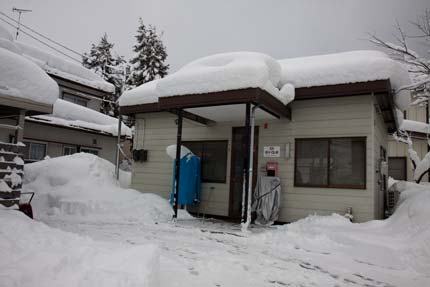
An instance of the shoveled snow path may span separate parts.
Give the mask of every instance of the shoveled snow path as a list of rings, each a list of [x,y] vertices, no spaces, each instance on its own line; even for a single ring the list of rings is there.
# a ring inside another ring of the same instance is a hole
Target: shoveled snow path
[[[294,242],[280,242],[278,238],[269,235],[278,232],[267,228],[254,228],[250,234],[241,233],[238,225],[208,220],[180,220],[176,223],[143,224],[132,222],[108,222],[89,220],[81,217],[68,218],[48,217],[43,219],[50,226],[91,237],[97,240],[123,242],[131,245],[153,243],[157,244],[161,250],[160,266],[161,286],[368,286],[424,286],[429,283],[430,279],[413,272],[401,264],[395,256],[386,264],[364,261],[360,258],[349,258],[336,249],[342,250],[342,245],[336,248],[324,246],[310,250]],[[389,248],[384,249],[382,241],[380,246],[370,246],[382,254],[392,254]]]

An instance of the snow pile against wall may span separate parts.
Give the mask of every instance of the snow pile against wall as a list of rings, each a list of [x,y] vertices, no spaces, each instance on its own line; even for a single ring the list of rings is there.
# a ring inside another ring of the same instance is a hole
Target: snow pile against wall
[[[80,128],[92,130],[117,136],[118,130],[118,119],[109,116],[91,109],[60,99],[59,99],[54,103],[53,114],[51,115],[44,115],[28,117],[31,120],[36,121],[49,122],[56,125]],[[131,129],[122,123],[121,131],[121,135],[132,137]]]
[[[353,51],[341,53],[278,60],[282,67],[281,85],[289,83],[296,88],[300,88],[320,86],[353,83],[380,80],[390,80],[392,88],[396,90],[405,85],[410,84],[411,81],[407,69],[398,62],[388,57],[385,53],[377,51]],[[395,104],[399,109],[404,110],[409,106],[410,100],[410,95],[408,90],[395,95]]]
[[[78,64],[48,53],[37,48],[20,42],[15,42],[16,44],[21,50],[24,55],[37,64],[48,73],[69,80],[80,83],[93,88],[102,90],[109,93],[113,93],[115,91],[115,87],[101,78],[96,74],[90,70]]]
[[[278,62],[269,56],[263,54],[252,52],[235,52],[209,56],[194,61],[186,65],[177,72],[157,81],[156,83],[146,84],[130,91],[125,92],[119,100],[120,105],[124,106],[154,102],[160,97],[206,93],[249,88],[261,88],[285,104],[291,99],[285,95],[277,88],[281,77],[281,67]]]
[[[401,278],[403,272],[416,272],[428,278],[430,267],[430,223],[428,219],[430,215],[430,187],[426,186],[402,182],[401,191],[401,200],[395,212],[390,218],[383,221],[376,220],[365,223],[352,223],[342,215],[336,214],[329,216],[323,216],[313,215],[293,223],[279,227],[276,231],[260,235],[256,238],[263,237],[268,243],[284,245],[289,244],[293,250],[298,246],[312,254],[325,254],[329,256],[317,258],[314,264],[327,265],[331,254],[344,258],[344,266],[358,274],[363,267],[363,262],[371,262],[375,269],[375,273],[390,269],[395,270]],[[407,284],[403,286],[423,286],[417,280],[416,284]],[[402,282],[396,282],[402,287]]]
[[[156,222],[172,220],[173,211],[168,201],[154,194],[140,192],[130,189],[121,188],[114,176],[114,165],[107,161],[91,154],[80,153],[69,156],[59,157],[25,165],[25,174],[23,186],[23,190],[36,192],[32,205],[36,219],[48,216],[59,216],[63,217],[84,216],[89,220],[101,220],[111,222],[135,222],[152,224]]]
[[[30,219],[20,212],[12,210],[0,210],[0,248],[3,254],[0,258],[0,277],[2,286],[62,286],[67,287],[84,286],[158,286],[159,276],[159,251],[155,245],[125,245],[117,243],[98,242],[91,239],[51,228],[42,223]]]
[[[0,26],[0,95],[23,98],[45,104],[53,104],[58,97],[59,93],[58,85],[41,69],[34,63],[20,55],[20,50],[16,47],[10,34],[5,29]]]

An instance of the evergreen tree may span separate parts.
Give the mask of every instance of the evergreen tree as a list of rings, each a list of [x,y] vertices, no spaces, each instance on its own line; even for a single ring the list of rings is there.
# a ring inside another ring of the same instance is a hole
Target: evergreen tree
[[[132,88],[153,80],[158,78],[162,78],[167,75],[169,65],[164,63],[167,57],[166,47],[164,46],[162,41],[156,31],[155,27],[151,25],[145,26],[143,23],[142,18],[139,18],[139,26],[137,30],[136,41],[137,43],[132,47],[135,55],[130,61],[131,65],[131,70],[127,82],[128,87]]]
[[[104,113],[112,115],[117,115],[117,111],[114,103],[120,95],[124,82],[124,66],[127,62],[121,56],[113,55],[113,51],[114,44],[109,42],[105,32],[97,46],[93,43],[89,53],[84,53],[82,65],[85,67],[92,70],[108,82],[113,84],[115,87],[115,93],[104,98],[101,110]]]

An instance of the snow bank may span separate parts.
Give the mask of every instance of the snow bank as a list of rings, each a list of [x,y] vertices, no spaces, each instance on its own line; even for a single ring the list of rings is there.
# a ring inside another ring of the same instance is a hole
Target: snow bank
[[[57,125],[94,130],[116,136],[118,133],[118,119],[109,116],[91,109],[59,99],[54,103],[53,114],[51,115],[44,115],[28,117],[30,120],[37,121],[49,122]],[[121,135],[132,137],[131,129],[122,123],[121,131]]]
[[[135,89],[126,92],[120,97],[119,102],[121,106],[125,106],[155,102],[161,97],[206,93],[249,88],[260,88],[266,91],[278,99],[286,105],[289,101],[277,87],[281,77],[281,67],[278,62],[269,56],[263,54],[252,52],[235,52],[214,55],[202,58],[194,61],[186,65],[177,72],[157,81],[156,83],[149,83]]]
[[[114,177],[114,165],[107,161],[91,154],[80,153],[74,155],[59,157],[25,165],[25,174],[23,187],[24,191],[35,191],[35,196],[33,202],[34,213],[36,218],[42,218],[46,216],[84,216],[89,220],[100,220],[110,222],[135,222],[152,224],[159,221],[167,222],[172,219],[173,211],[167,200],[150,193],[142,193],[135,190],[121,188]]]
[[[388,57],[385,53],[377,51],[353,51],[341,53],[278,60],[282,67],[281,85],[289,83],[296,88],[319,86],[372,81],[377,80],[390,80],[393,89],[397,89],[411,82],[408,72],[400,63]],[[395,103],[399,109],[404,110],[408,108],[410,101],[410,95],[407,90],[395,96]]]
[[[12,210],[0,210],[0,248],[2,252],[0,259],[0,277],[2,286],[62,286],[67,287],[84,286],[158,286],[159,268],[159,251],[155,245],[126,245],[93,241],[89,238],[51,228],[42,223],[37,222],[30,219],[20,212]]]
[[[110,93],[114,93],[115,89],[114,85],[105,81],[92,71],[78,64],[46,52],[39,49],[20,42],[15,42],[16,44],[21,50],[24,55],[37,64],[48,73],[66,79],[83,84],[84,85]]]
[[[59,89],[55,81],[52,80],[47,74],[31,61],[13,52],[0,47],[0,95],[22,98],[45,104],[53,104],[59,96]]]

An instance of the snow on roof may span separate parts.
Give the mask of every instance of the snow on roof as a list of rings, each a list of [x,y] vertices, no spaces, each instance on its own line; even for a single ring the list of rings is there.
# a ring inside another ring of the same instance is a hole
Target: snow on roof
[[[74,63],[60,57],[56,56],[32,46],[19,42],[15,42],[25,56],[32,60],[48,73],[72,81],[97,89],[110,93],[114,93],[115,88],[112,84],[107,82],[92,71],[76,63]]]
[[[378,51],[362,50],[364,51],[354,51],[332,54],[278,60],[282,67],[281,85],[289,83],[296,88],[320,86],[381,80],[390,80],[393,89],[397,89],[410,83],[410,78],[407,70],[398,62],[390,58],[385,53]],[[410,95],[408,91],[404,91],[395,96],[395,102],[397,107],[404,111],[409,106],[410,100]]]
[[[59,91],[58,85],[41,69],[35,64],[29,60],[14,52],[1,47],[0,48],[0,96],[8,96],[22,98],[45,104],[53,104],[58,99]],[[7,41],[3,38],[2,38],[4,43]]]
[[[399,129],[401,130],[413,132],[428,134],[430,134],[430,125],[426,123],[417,121],[409,120],[403,120],[401,124]]]
[[[80,129],[117,136],[118,124],[118,119],[109,116],[91,109],[59,99],[54,103],[53,114],[51,115],[42,115],[27,117],[28,120],[49,123],[55,125],[70,127]],[[131,137],[132,135],[131,129],[124,124],[122,124],[121,131],[121,135]]]
[[[235,52],[214,55],[202,58],[194,61],[186,65],[177,72],[157,81],[145,84],[135,89],[126,92],[119,98],[119,105],[124,106],[149,103],[157,101],[159,97],[206,93],[248,88],[261,88],[284,103],[287,104],[291,99],[277,88],[281,77],[281,66],[277,61],[269,56],[263,54],[252,52]]]

